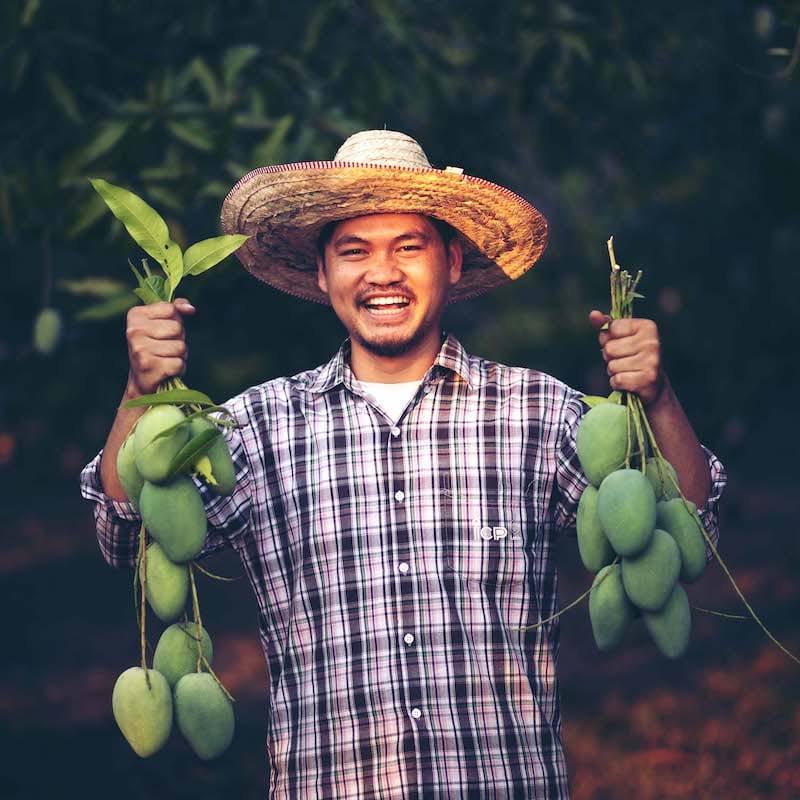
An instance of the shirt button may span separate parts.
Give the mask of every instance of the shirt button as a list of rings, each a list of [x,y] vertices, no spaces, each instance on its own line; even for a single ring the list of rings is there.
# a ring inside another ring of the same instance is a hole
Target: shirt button
[[[415,707],[411,709],[411,715],[414,719],[418,719],[422,716],[422,712],[419,708]]]
[[[402,638],[404,638],[404,642],[409,645],[410,645],[414,642],[414,638],[413,634],[409,633],[408,633]]]
[[[406,574],[409,570],[409,564],[405,562],[401,562],[398,566],[398,569],[402,574]]]
[[[405,496],[404,491],[400,490],[394,494],[395,499],[399,502],[403,501],[403,500]]]
[[[395,427],[391,429],[391,435],[396,438],[400,435],[400,429],[397,427]]]

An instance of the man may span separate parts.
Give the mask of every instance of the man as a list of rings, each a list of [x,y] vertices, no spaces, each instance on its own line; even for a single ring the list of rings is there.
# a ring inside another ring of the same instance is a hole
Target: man
[[[557,611],[557,585],[552,549],[556,535],[574,526],[577,502],[586,483],[575,454],[575,431],[585,408],[578,393],[543,373],[496,364],[467,354],[454,337],[442,335],[440,321],[446,302],[479,294],[520,275],[536,262],[546,243],[547,225],[540,213],[512,192],[453,169],[434,170],[413,138],[389,131],[367,131],[350,138],[332,161],[258,169],[238,182],[222,206],[225,231],[253,234],[237,255],[256,276],[284,291],[331,305],[350,336],[328,365],[253,387],[226,404],[243,426],[229,435],[239,482],[230,498],[206,498],[211,528],[207,551],[229,544],[239,552],[259,603],[261,638],[269,670],[270,797],[278,798],[501,798],[564,798],[568,796],[555,665],[558,646],[558,621],[536,625]],[[648,320],[618,320],[599,335],[612,386],[640,394],[664,454],[675,466],[684,493],[698,505],[711,536],[716,537],[715,504],[725,480],[720,463],[700,446],[661,367],[658,329]],[[165,378],[182,373],[186,357],[182,318],[195,310],[184,300],[133,309],[128,316],[130,374],[124,400],[150,392]],[[84,472],[84,494],[96,501],[99,542],[109,563],[132,564],[139,520],[125,500],[115,469],[116,452],[141,411],[119,410],[104,451]],[[608,318],[594,311],[590,321],[599,329]]]

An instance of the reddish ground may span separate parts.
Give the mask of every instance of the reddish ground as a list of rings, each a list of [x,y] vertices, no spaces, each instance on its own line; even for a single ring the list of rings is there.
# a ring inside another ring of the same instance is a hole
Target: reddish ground
[[[237,700],[237,734],[230,750],[214,763],[199,762],[176,734],[162,752],[147,760],[138,759],[123,740],[110,715],[110,694],[118,672],[137,662],[137,638],[128,576],[105,567],[94,544],[88,507],[72,496],[49,498],[26,511],[22,497],[0,510],[0,605],[4,610],[3,658],[0,667],[0,792],[1,800],[115,796],[115,800],[233,798],[266,798],[266,757],[264,743],[264,664],[255,634],[255,607],[247,585],[202,582],[204,619],[215,640],[215,666]],[[800,667],[770,643],[756,625],[696,613],[689,653],[673,663],[660,656],[640,625],[633,628],[618,652],[598,654],[592,642],[585,604],[564,616],[560,659],[566,742],[574,800],[715,800],[800,799]],[[773,633],[796,653],[800,653],[799,511],[794,486],[771,489],[732,481],[724,514],[723,556],[748,597]],[[689,592],[693,605],[738,613],[742,608],[721,569],[714,565]],[[573,539],[561,551],[562,599],[564,604],[587,588],[590,577],[580,565]],[[234,558],[222,555],[210,568],[229,575],[238,572]]]

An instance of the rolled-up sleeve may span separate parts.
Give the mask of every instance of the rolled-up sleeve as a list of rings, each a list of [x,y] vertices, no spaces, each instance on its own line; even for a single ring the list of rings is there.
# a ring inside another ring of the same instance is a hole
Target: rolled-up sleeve
[[[704,507],[698,509],[698,513],[707,533],[715,548],[719,540],[719,502],[727,482],[727,476],[724,466],[714,453],[704,446],[702,446],[709,465],[711,481],[711,486],[708,499]],[[713,556],[711,549],[706,542],[707,557],[710,561]]]
[[[112,566],[122,568],[135,566],[137,556],[141,518],[132,503],[111,498],[103,490],[100,475],[101,452],[81,471],[80,486],[82,496],[94,503],[94,514],[98,543],[102,554],[107,563]]]
[[[216,495],[198,479],[194,479],[204,501],[208,523],[208,532],[205,545],[198,558],[229,545],[236,546],[249,528],[251,520],[251,476],[241,432],[247,425],[245,408],[236,408],[241,428],[227,428],[224,433],[233,461],[237,482],[232,494],[224,497]],[[136,564],[142,523],[141,516],[132,503],[111,498],[104,492],[100,476],[101,451],[81,472],[80,487],[82,496],[93,503],[96,533],[100,550],[107,563],[114,567],[131,568]],[[244,425],[240,418],[245,415]]]

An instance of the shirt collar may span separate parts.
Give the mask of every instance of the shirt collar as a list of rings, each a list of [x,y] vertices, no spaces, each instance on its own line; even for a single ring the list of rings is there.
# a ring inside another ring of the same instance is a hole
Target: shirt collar
[[[349,365],[350,347],[350,341],[348,337],[331,360],[321,367],[315,378],[307,385],[306,390],[312,393],[323,393],[341,384],[352,390],[354,377]],[[444,334],[442,345],[433,363],[424,380],[428,381],[439,371],[443,370],[456,374],[469,386],[470,382],[469,357],[460,342],[451,334]]]

